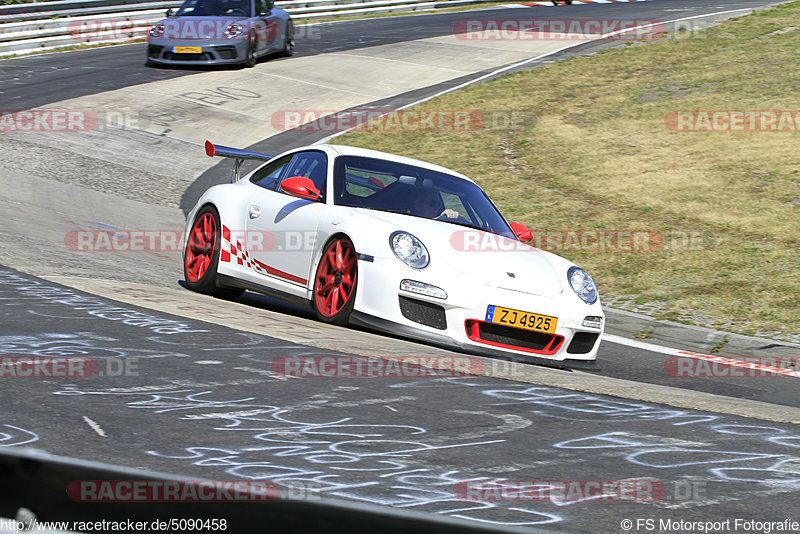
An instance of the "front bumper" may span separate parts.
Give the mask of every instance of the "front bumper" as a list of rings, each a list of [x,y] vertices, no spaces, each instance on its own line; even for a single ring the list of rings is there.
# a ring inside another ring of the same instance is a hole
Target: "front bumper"
[[[557,367],[598,370],[595,362],[604,327],[597,328],[583,325],[587,316],[599,317],[604,318],[600,302],[587,305],[572,292],[554,296],[544,296],[490,286],[458,275],[451,270],[438,275],[434,270],[417,271],[398,266],[396,258],[374,258],[373,262],[359,262],[359,287],[352,321],[370,327],[470,352],[509,358],[513,360]],[[501,306],[559,318],[554,334],[548,334],[504,326],[485,321],[488,305]],[[402,279],[410,279],[445,289],[446,299],[411,293],[399,288]]]
[[[487,346],[461,343],[446,335],[438,334],[412,326],[406,325],[372,316],[361,312],[355,312],[351,315],[350,323],[380,331],[426,342],[443,348],[454,349],[467,353],[493,357],[499,357],[517,362],[533,364],[561,369],[592,371],[601,371],[595,360],[585,360],[566,358],[559,360],[528,354],[521,355],[512,351],[500,350]]]
[[[238,64],[246,61],[247,41],[239,39],[227,41],[183,41],[179,42],[168,40],[162,40],[150,39],[147,46],[147,61],[169,65],[207,65]],[[177,46],[201,47],[201,53],[177,53],[172,50]]]

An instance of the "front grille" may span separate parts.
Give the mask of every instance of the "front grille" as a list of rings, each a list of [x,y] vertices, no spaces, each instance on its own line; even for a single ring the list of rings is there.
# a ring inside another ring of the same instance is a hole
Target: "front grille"
[[[591,351],[598,337],[599,333],[583,332],[577,332],[574,336],[568,347],[567,352],[573,354],[585,354]]]
[[[411,321],[444,331],[447,327],[444,307],[439,305],[423,301],[402,296],[399,296],[400,309],[403,316]]]
[[[236,59],[237,55],[235,46],[225,46],[219,46],[215,47],[215,50],[221,59],[229,60]]]
[[[168,52],[164,54],[164,58],[168,60],[187,61],[209,61],[214,59],[210,53],[178,53]]]
[[[465,324],[467,336],[474,341],[495,346],[546,355],[551,355],[556,353],[562,345],[564,340],[563,336],[510,327],[478,320],[467,320]]]
[[[161,51],[163,50],[163,46],[153,45],[148,45],[147,53],[147,57],[149,58],[153,58],[157,59],[160,58]]]

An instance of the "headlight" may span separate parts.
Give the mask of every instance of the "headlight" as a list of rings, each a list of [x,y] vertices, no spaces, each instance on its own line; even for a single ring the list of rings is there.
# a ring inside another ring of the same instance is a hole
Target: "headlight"
[[[411,234],[403,231],[398,231],[391,234],[389,241],[392,249],[397,258],[409,266],[415,269],[424,269],[429,263],[430,257],[426,248],[420,240]]]
[[[589,304],[596,302],[598,297],[598,292],[595,284],[591,277],[583,270],[576,266],[573,266],[569,268],[567,276],[570,286],[583,301]]]
[[[243,25],[236,23],[232,23],[225,28],[224,35],[228,38],[233,38],[238,36],[242,33],[243,29]]]
[[[164,23],[160,22],[153,26],[150,31],[150,36],[154,37],[158,37],[162,35],[164,32],[165,27]]]

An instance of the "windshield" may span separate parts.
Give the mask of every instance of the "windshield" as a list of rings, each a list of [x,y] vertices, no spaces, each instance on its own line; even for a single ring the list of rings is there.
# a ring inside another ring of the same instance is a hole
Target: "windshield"
[[[181,6],[175,16],[215,16],[219,17],[226,16],[233,16],[252,17],[251,0],[186,0]]]
[[[379,159],[354,156],[339,156],[336,161],[334,169],[334,195],[336,204],[404,214],[422,218],[433,219],[483,230],[516,239],[513,232],[495,206],[478,186],[471,182],[452,175],[423,168]]]

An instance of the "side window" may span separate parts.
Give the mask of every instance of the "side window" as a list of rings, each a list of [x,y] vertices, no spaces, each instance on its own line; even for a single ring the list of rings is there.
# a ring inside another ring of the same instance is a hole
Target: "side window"
[[[267,6],[267,4],[265,0],[255,0],[255,15],[257,16],[268,11]]]
[[[345,184],[346,192],[350,195],[364,198],[372,195],[389,185],[397,181],[397,177],[388,173],[385,174],[375,170],[363,170],[347,166],[345,173]]]
[[[281,179],[285,176],[284,172],[287,168],[292,159],[292,155],[288,155],[267,164],[256,171],[250,179],[252,183],[273,191],[278,191]]]
[[[281,180],[292,177],[301,176],[311,179],[312,181],[322,194],[319,200],[324,200],[324,195],[326,191],[327,173],[327,157],[323,152],[313,151],[306,151],[295,154],[292,159],[285,174],[281,176]]]

